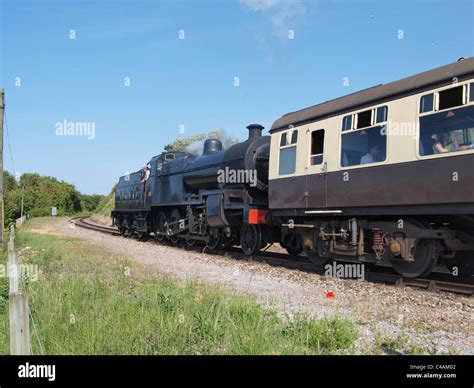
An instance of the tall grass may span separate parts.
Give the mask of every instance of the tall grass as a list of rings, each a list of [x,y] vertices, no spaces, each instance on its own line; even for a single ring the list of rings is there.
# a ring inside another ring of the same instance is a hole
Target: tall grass
[[[148,274],[139,266],[134,266],[126,260],[74,239],[37,234],[22,230],[18,239],[22,245],[32,247],[22,259],[22,263],[37,264],[41,272],[39,280],[35,282],[27,282],[30,304],[43,346],[45,354],[301,354],[346,353],[351,351],[357,336],[354,324],[346,319],[337,318],[318,320],[303,316],[297,316],[290,321],[280,318],[274,310],[263,308],[250,297],[236,295],[218,287],[155,277]],[[0,353],[8,355],[8,331],[7,286],[6,279],[2,278],[0,282]],[[32,333],[33,353],[40,353],[37,343]]]

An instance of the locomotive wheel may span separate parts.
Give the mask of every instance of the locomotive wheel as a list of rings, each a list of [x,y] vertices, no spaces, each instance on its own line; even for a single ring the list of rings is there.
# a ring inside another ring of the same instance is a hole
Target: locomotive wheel
[[[124,236],[126,232],[126,228],[122,226],[120,227],[119,228],[119,233],[123,236]]]
[[[214,250],[220,248],[222,244],[222,236],[220,235],[210,235],[209,238],[210,238],[206,245],[209,250]]]
[[[171,211],[169,222],[172,223],[179,221],[182,217],[181,216],[181,211],[180,213],[179,209],[176,208]],[[179,238],[175,236],[168,236],[169,240],[173,243],[177,243],[179,240]],[[175,228],[175,226],[172,227]]]
[[[432,239],[421,239],[417,241],[414,253],[414,262],[397,261],[393,260],[391,263],[396,272],[404,277],[411,278],[422,277],[428,275],[436,264],[437,259],[434,255],[436,248],[436,242]]]
[[[147,241],[149,236],[147,232],[145,232],[139,231],[141,232],[137,232],[137,236],[139,241]]]
[[[261,229],[259,225],[244,223],[241,229],[240,240],[241,248],[244,254],[248,256],[254,255],[261,249],[262,245],[262,233]]]
[[[165,226],[164,226],[166,222],[166,216],[164,212],[159,212],[157,216],[157,232],[159,232],[166,233]],[[161,242],[165,239],[165,237],[167,236],[163,235],[156,234],[155,237],[156,241]]]
[[[185,241],[186,245],[190,247],[191,247],[195,245],[197,241],[196,239],[192,238],[192,236],[189,232],[186,236]]]

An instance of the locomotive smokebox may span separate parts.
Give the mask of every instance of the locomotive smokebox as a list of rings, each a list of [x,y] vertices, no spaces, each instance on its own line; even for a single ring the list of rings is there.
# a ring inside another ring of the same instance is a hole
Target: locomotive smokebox
[[[259,124],[251,124],[247,126],[247,128],[249,131],[249,139],[254,139],[258,138],[262,136],[262,131],[264,128],[265,127]]]
[[[205,155],[212,154],[217,152],[222,151],[222,144],[220,140],[216,139],[206,139],[204,143],[203,155]]]

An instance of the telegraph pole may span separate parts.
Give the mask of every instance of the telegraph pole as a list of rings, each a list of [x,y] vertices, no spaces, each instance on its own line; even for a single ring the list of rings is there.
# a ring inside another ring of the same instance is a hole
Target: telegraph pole
[[[23,218],[24,210],[24,187],[25,189],[24,184],[21,189],[21,215],[20,213],[21,218]]]
[[[4,211],[3,188],[3,134],[4,112],[4,89],[0,88],[0,210],[1,214],[0,227],[0,248],[3,248],[3,238],[4,216]]]

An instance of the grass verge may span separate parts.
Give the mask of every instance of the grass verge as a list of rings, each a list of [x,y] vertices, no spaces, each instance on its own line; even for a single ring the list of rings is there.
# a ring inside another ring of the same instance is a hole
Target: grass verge
[[[279,317],[275,311],[263,308],[250,297],[236,295],[218,287],[157,277],[145,272],[145,268],[79,240],[31,232],[28,225],[19,233],[18,242],[21,247],[29,247],[22,255],[20,262],[38,267],[38,281],[32,281],[34,277],[24,279],[28,291],[31,310],[37,326],[45,354],[330,354],[350,353],[357,337],[356,327],[351,321],[338,317],[320,320],[301,315],[297,316],[289,322]],[[0,278],[0,354],[8,354],[8,287],[6,278]],[[32,330],[33,354],[40,353],[37,342]],[[2,263],[6,263],[6,254],[2,253]]]

